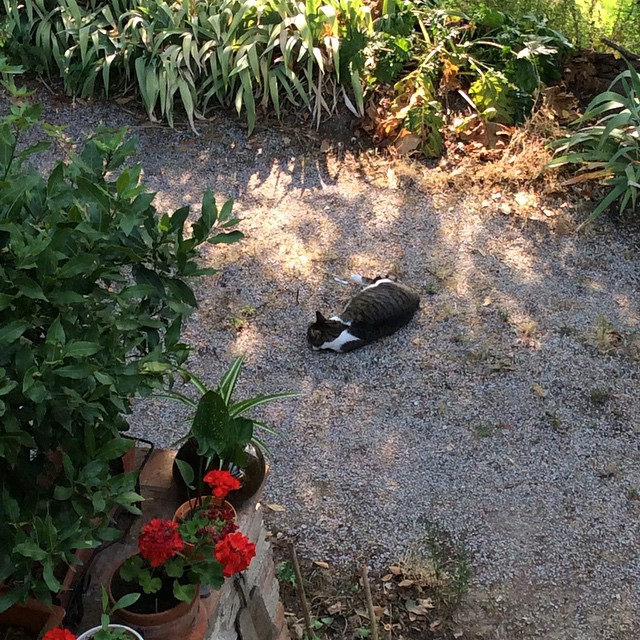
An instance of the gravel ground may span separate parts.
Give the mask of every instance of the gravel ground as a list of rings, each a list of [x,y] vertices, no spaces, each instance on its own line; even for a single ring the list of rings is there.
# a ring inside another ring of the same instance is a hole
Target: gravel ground
[[[200,309],[187,324],[185,337],[194,347],[191,366],[213,385],[236,354],[248,354],[238,396],[285,390],[299,391],[301,397],[268,406],[259,415],[281,433],[268,439],[273,455],[265,500],[287,508],[270,516],[270,526],[294,537],[303,556],[343,566],[362,556],[378,569],[420,544],[428,524],[444,532],[469,553],[473,576],[469,601],[458,617],[466,638],[609,640],[635,638],[640,630],[640,537],[639,245],[637,232],[601,225],[596,232],[576,235],[554,231],[552,222],[567,213],[543,201],[549,221],[525,221],[500,213],[500,197],[482,202],[472,192],[431,194],[389,173],[386,180],[362,171],[347,153],[320,153],[320,138],[299,130],[273,127],[248,138],[235,120],[220,116],[195,139],[190,133],[142,126],[139,119],[113,104],[76,105],[47,98],[44,117],[68,125],[68,136],[77,141],[100,124],[134,126],[147,187],[156,192],[160,211],[198,203],[204,188],[213,188],[220,202],[233,196],[246,238],[240,245],[211,248],[204,261],[224,271],[197,284]],[[337,313],[355,289],[337,283],[332,276],[384,274],[392,270],[423,293],[421,311],[406,329],[379,343],[346,355],[311,352],[304,334],[317,309]],[[132,421],[135,432],[168,447],[187,430],[182,407],[146,400],[138,405]]]

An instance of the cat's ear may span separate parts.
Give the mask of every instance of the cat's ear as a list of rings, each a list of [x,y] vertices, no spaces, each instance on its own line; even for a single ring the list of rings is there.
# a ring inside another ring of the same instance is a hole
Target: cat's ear
[[[318,311],[316,311],[316,322],[321,323],[322,323],[326,322],[326,318]]]

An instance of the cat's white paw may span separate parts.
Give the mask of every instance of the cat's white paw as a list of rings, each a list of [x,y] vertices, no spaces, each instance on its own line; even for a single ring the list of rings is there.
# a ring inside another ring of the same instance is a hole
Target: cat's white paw
[[[355,273],[350,276],[351,281],[355,283],[360,285],[364,285],[365,284],[365,280],[364,279],[360,274]]]

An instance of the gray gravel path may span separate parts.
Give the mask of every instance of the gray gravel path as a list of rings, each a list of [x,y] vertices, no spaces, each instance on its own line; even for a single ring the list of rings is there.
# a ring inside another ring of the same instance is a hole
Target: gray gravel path
[[[608,640],[638,638],[640,602],[640,400],[639,381],[640,335],[638,232],[604,225],[593,234],[556,234],[546,222],[523,222],[500,213],[498,199],[482,203],[470,197],[430,194],[365,175],[353,163],[319,151],[320,140],[287,130],[262,130],[249,139],[235,121],[221,116],[195,139],[189,133],[148,127],[115,105],[77,105],[48,101],[44,114],[51,121],[67,124],[70,137],[79,139],[100,123],[134,126],[147,185],[156,192],[160,210],[197,203],[205,186],[214,189],[220,201],[232,195],[247,239],[239,245],[213,250],[203,258],[224,272],[197,285],[200,309],[186,327],[186,338],[194,347],[192,366],[214,384],[235,355],[247,353],[247,363],[239,385],[239,395],[295,389],[302,397],[266,407],[261,416],[280,431],[280,438],[267,437],[273,453],[265,500],[287,509],[270,517],[272,527],[295,537],[300,555],[342,566],[361,556],[379,569],[416,545],[430,523],[469,551],[474,588],[459,621],[468,638]],[[408,328],[382,342],[347,355],[316,353],[306,347],[304,330],[316,311],[337,312],[353,290],[334,281],[331,275],[382,274],[392,270],[423,292],[422,310]],[[133,422],[135,431],[169,447],[186,429],[182,407],[147,400],[138,404]],[[550,220],[567,213],[549,203],[543,203]]]

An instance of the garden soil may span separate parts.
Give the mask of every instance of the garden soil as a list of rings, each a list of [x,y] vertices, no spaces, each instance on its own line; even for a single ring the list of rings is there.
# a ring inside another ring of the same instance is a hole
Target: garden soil
[[[201,260],[221,272],[196,283],[199,309],[184,327],[184,338],[194,349],[188,365],[213,386],[237,354],[248,356],[237,389],[238,397],[293,390],[300,396],[269,405],[256,414],[278,434],[260,434],[270,448],[270,470],[264,496],[269,527],[283,540],[294,540],[300,558],[325,571],[350,571],[364,561],[379,578],[404,557],[410,569],[430,561],[435,538],[444,539],[469,566],[468,589],[462,603],[441,628],[406,600],[395,606],[413,606],[412,630],[390,626],[390,637],[449,637],[492,640],[627,640],[640,634],[640,389],[640,237],[638,228],[610,218],[576,234],[575,228],[598,194],[585,189],[577,195],[549,179],[533,180],[530,163],[505,148],[498,163],[483,155],[441,167],[409,164],[360,149],[360,139],[330,120],[319,133],[301,126],[262,125],[249,137],[237,119],[221,114],[198,126],[199,135],[150,124],[127,104],[79,103],[40,91],[46,120],[66,126],[69,145],[57,145],[42,164],[44,169],[101,125],[128,126],[137,137],[145,181],[162,213],[189,204],[197,212],[204,188],[214,190],[219,204],[232,197],[246,239],[233,246],[207,246]],[[338,313],[357,287],[343,282],[353,273],[374,276],[391,272],[420,291],[421,310],[409,326],[387,339],[348,354],[314,353],[306,343],[306,327],[317,311]],[[189,415],[183,406],[146,398],[138,402],[131,422],[134,432],[169,448],[187,431]],[[531,146],[519,144],[526,159]]]

